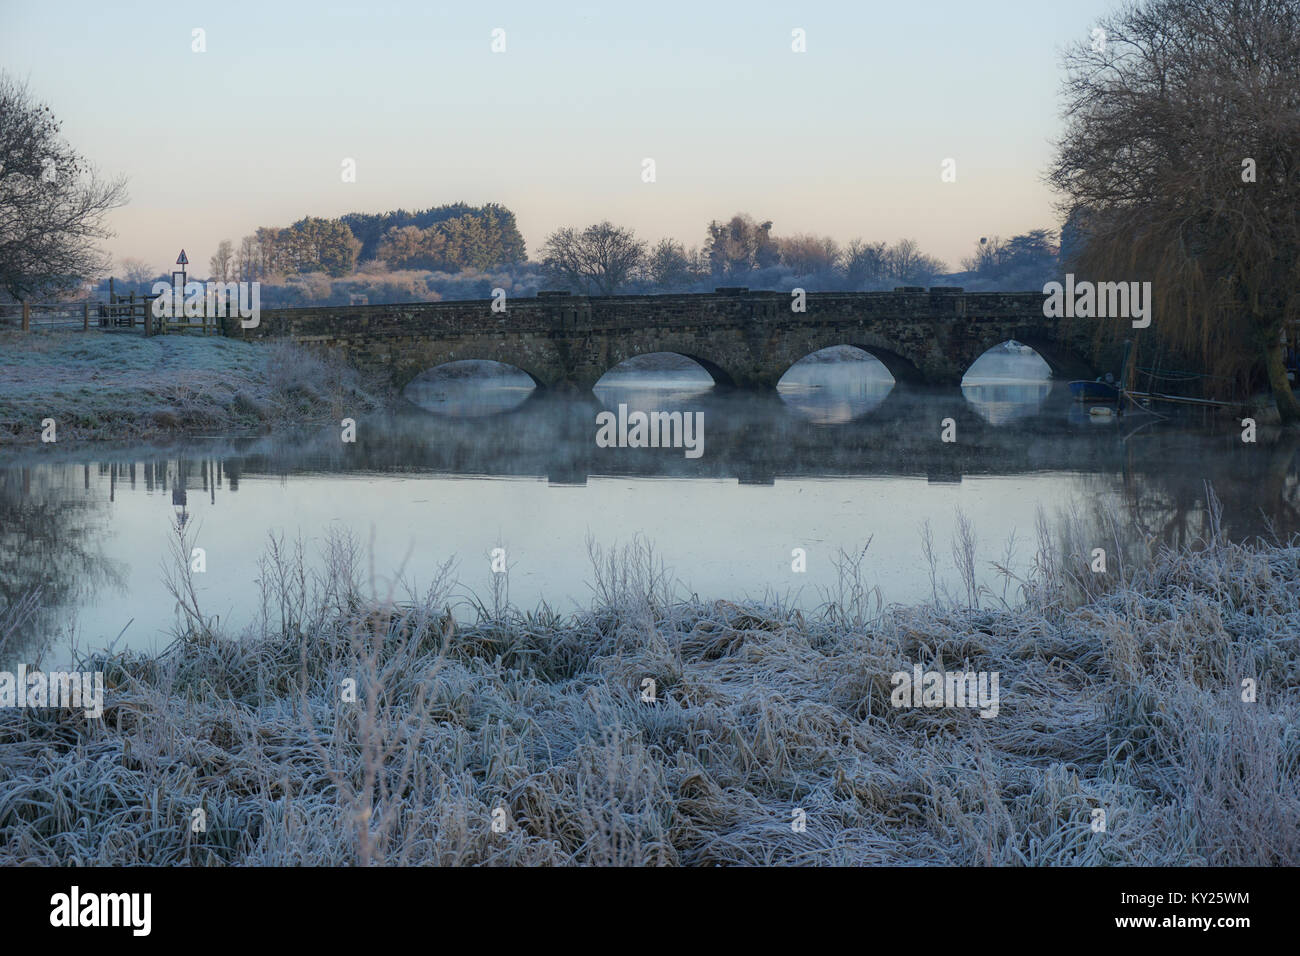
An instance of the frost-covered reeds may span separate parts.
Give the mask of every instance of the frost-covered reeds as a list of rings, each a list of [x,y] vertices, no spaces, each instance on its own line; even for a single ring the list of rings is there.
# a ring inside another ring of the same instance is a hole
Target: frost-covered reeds
[[[107,687],[103,722],[56,710],[0,710],[0,862],[55,864],[767,864],[1156,865],[1300,864],[1300,542],[1231,543],[1216,528],[1190,547],[1125,553],[1075,516],[1052,532],[1044,519],[1032,571],[1020,578],[1000,561],[1009,589],[977,589],[971,571],[975,529],[960,522],[952,553],[961,581],[956,593],[920,607],[883,607],[867,580],[871,551],[841,560],[845,578],[814,613],[776,602],[740,603],[677,596],[663,565],[644,543],[593,552],[593,606],[573,616],[513,609],[497,595],[474,602],[476,621],[457,623],[452,567],[419,593],[378,582],[357,542],[335,537],[317,573],[300,549],[272,539],[261,567],[262,611],[250,632],[231,636],[205,615],[179,566],[171,581],[186,624],[172,646],[157,658],[125,653],[79,663],[104,669]],[[912,668],[999,672],[1002,704],[994,720],[968,709],[892,707],[890,675]],[[1092,547],[1107,547],[1108,572],[1092,572]]]

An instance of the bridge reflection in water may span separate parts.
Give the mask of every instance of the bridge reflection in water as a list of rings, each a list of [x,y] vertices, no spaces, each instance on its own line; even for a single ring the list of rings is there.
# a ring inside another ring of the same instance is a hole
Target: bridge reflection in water
[[[777,385],[777,393],[795,414],[814,424],[843,424],[872,413],[886,401],[897,383],[883,363],[858,348],[843,346],[823,349],[795,363]],[[421,407],[445,416],[472,417],[509,411],[521,406],[535,392],[530,376],[504,363],[464,361],[441,366],[419,375],[404,391],[408,400]],[[1051,390],[1050,367],[1033,349],[1010,341],[989,350],[972,365],[962,383],[962,393],[971,407],[992,424],[1003,424],[1037,413]],[[715,390],[716,386],[710,374],[696,362],[675,353],[655,353],[633,357],[606,373],[591,391],[610,410],[621,403],[645,411],[681,409]]]
[[[104,446],[8,460],[0,469],[0,524],[12,533],[0,540],[0,583],[11,595],[42,587],[51,607],[11,651],[32,655],[42,642],[64,641],[73,615],[83,645],[102,646],[124,631],[124,645],[148,648],[172,626],[172,604],[158,574],[180,514],[207,554],[207,572],[198,583],[208,611],[238,625],[256,612],[258,563],[268,532],[303,538],[308,555],[316,554],[328,529],[344,528],[365,551],[374,532],[377,574],[391,575],[401,566],[418,583],[451,555],[460,558],[465,580],[481,588],[485,573],[480,558],[499,538],[521,562],[510,592],[525,607],[543,597],[562,610],[587,599],[586,534],[605,544],[641,533],[657,545],[677,576],[704,596],[733,598],[803,588],[805,604],[818,604],[818,589],[833,585],[833,555],[872,540],[871,567],[889,601],[928,600],[928,576],[918,550],[917,526],[930,520],[942,549],[958,506],[977,520],[982,570],[1015,532],[1022,562],[1032,554],[1036,510],[1098,513],[1117,506],[1145,540],[1179,542],[1205,531],[1205,480],[1224,502],[1223,526],[1232,537],[1300,531],[1295,435],[1263,435],[1254,447],[1241,444],[1237,430],[1193,416],[1142,429],[1136,421],[1072,424],[1068,390],[1059,382],[1038,407],[1003,428],[953,390],[895,384],[881,404],[865,415],[827,425],[826,407],[807,409],[785,394],[697,391],[675,397],[681,407],[704,414],[704,455],[692,460],[673,448],[597,448],[596,417],[615,396],[542,391],[506,413],[457,418],[412,406],[402,415],[359,417],[356,444],[341,443],[338,427],[157,448]],[[673,398],[624,387],[621,401],[664,409]],[[790,576],[792,547],[809,548],[809,573]],[[939,440],[944,418],[955,420],[957,442]]]
[[[962,391],[968,402],[991,424],[1002,425],[1036,414],[1051,393],[1051,367],[1035,350],[1016,341],[1008,341],[988,350],[971,365],[962,380]]]

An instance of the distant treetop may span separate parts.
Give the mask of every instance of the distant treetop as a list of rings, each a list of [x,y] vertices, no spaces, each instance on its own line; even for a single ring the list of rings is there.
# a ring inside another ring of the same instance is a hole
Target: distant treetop
[[[514,213],[500,204],[490,203],[477,207],[459,202],[412,212],[402,209],[381,213],[350,213],[339,218],[361,243],[359,259],[363,261],[382,257],[380,250],[392,230],[411,228],[427,233],[433,246],[439,245],[436,236],[463,247],[455,250],[455,260],[446,264],[456,268],[469,266],[483,268],[525,261],[527,257],[524,240],[518,229]]]

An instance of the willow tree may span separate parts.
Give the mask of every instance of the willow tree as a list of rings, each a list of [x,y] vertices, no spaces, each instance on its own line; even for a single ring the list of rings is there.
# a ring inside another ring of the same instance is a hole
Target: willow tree
[[[1300,408],[1286,376],[1284,333],[1300,308],[1300,0],[1146,0],[1102,21],[1093,35],[1065,52],[1066,129],[1048,179],[1066,197],[1060,206],[1081,233],[1072,267],[1102,282],[1141,278],[1153,281],[1154,329],[1164,340],[1228,375],[1264,367],[1283,421],[1300,422]]]

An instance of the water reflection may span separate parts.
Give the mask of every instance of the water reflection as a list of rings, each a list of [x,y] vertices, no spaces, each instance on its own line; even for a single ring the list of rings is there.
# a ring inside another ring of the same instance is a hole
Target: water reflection
[[[674,353],[651,353],[630,358],[606,372],[591,391],[606,409],[614,409],[622,403],[631,410],[650,411],[695,410],[704,398],[714,392],[715,382],[707,371],[692,360]]]
[[[832,347],[809,355],[792,366],[776,386],[782,399],[792,411],[814,424],[826,425],[847,423],[865,416],[880,406],[889,395],[895,384],[892,376],[881,362],[862,350],[850,347]]]
[[[409,383],[403,393],[404,397],[419,407],[439,414],[460,417],[479,417],[499,414],[518,408],[534,393],[535,383],[529,375],[512,366],[492,361],[465,360],[445,364],[423,372]]]
[[[977,384],[972,385],[963,382],[962,393],[978,414],[991,424],[1000,425],[1035,415],[1039,412],[1052,390],[1052,382],[1008,382]]]
[[[1011,339],[988,350],[971,365],[962,380],[962,393],[979,415],[992,425],[1002,425],[1038,414],[1052,390],[1050,366],[1031,348]]]
[[[110,510],[120,491],[135,492],[138,487],[148,493],[166,483],[157,470],[166,463],[113,462],[89,464],[59,463],[0,467],[0,666],[8,671],[18,660],[36,665],[56,641],[69,645],[78,638],[78,611],[95,605],[105,592],[127,593],[129,565],[113,552],[110,539],[115,529]],[[34,595],[35,614],[15,620],[14,610]]]
[[[207,556],[207,572],[193,576],[206,611],[238,630],[255,613],[257,560],[269,531],[302,537],[309,555],[336,526],[376,545],[376,575],[403,572],[417,588],[448,557],[460,558],[463,581],[483,592],[489,566],[479,558],[500,540],[511,555],[511,597],[526,607],[544,597],[562,611],[589,600],[586,535],[607,543],[646,534],[681,581],[703,596],[729,598],[791,592],[811,607],[833,582],[835,554],[873,540],[867,570],[889,601],[927,600],[930,590],[917,529],[928,519],[943,552],[958,507],[973,518],[980,537],[981,581],[997,584],[988,568],[1013,530],[1021,543],[1016,569],[1030,558],[1036,511],[1120,509],[1140,540],[1182,543],[1206,531],[1205,481],[1223,501],[1223,525],[1232,537],[1300,533],[1300,494],[1294,433],[1262,433],[1258,445],[1243,445],[1234,422],[1196,416],[1157,422],[1139,432],[1071,426],[1068,390],[1058,382],[1035,416],[1010,429],[996,426],[957,393],[897,385],[877,413],[817,428],[787,396],[705,390],[688,399],[707,415],[705,454],[694,460],[673,449],[596,449],[594,425],[604,397],[543,392],[508,416],[463,419],[412,408],[409,413],[363,420],[355,444],[340,443],[337,428],[182,445],[165,450],[95,448],[95,462],[28,454],[26,460],[0,459],[0,600],[9,605],[35,586],[49,589],[44,617],[14,642],[13,653],[29,658],[41,647],[61,646],[73,621],[86,646],[103,646],[123,632],[126,646],[149,648],[164,642],[174,616],[160,573],[180,513]],[[944,443],[916,423],[956,418],[960,442]],[[790,549],[807,548],[808,572],[791,577]],[[1098,541],[1111,533],[1094,519]]]
[[[1072,401],[1067,414],[1069,421],[1074,425],[1084,427],[1114,425],[1120,420],[1114,413],[1111,406],[1091,405]],[[1149,418],[1143,417],[1143,423],[1150,422]]]

